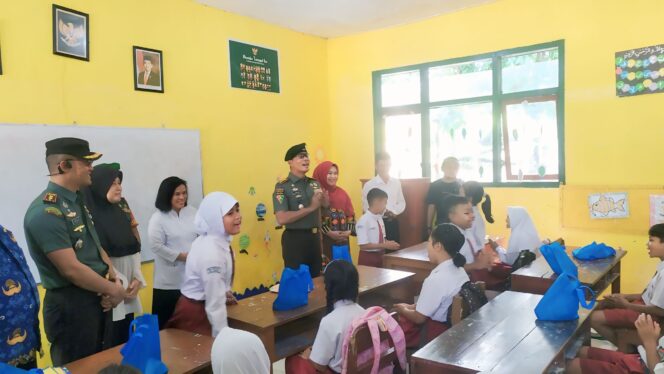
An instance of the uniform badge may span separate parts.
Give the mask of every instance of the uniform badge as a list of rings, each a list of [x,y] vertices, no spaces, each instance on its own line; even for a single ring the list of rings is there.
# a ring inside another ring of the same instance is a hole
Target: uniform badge
[[[48,214],[51,214],[57,217],[62,217],[63,215],[63,214],[58,208],[51,206],[45,208],[45,212]]]
[[[298,188],[294,187],[292,189],[293,193],[294,192],[298,191]]]
[[[75,244],[74,247],[77,250],[79,250],[83,248],[83,241],[82,239],[78,239]]]
[[[77,213],[73,211],[68,211],[66,215],[67,218],[75,218],[77,215]]]
[[[285,192],[283,188],[276,188],[275,191],[276,194],[284,194],[284,192]]]
[[[284,202],[284,195],[282,194],[277,194],[276,197],[277,200],[280,204]]]
[[[72,230],[75,232],[83,232],[83,230],[85,226],[86,225],[80,225],[76,227]]]
[[[299,204],[298,207],[298,209],[303,209],[304,207],[304,205],[303,204]]]
[[[57,194],[51,192],[47,192],[49,193],[46,193],[43,199],[44,202],[49,203],[56,203],[58,199],[58,198]]]
[[[62,207],[66,209],[70,208],[69,207],[67,203],[65,202],[67,201],[63,201],[62,203]]]

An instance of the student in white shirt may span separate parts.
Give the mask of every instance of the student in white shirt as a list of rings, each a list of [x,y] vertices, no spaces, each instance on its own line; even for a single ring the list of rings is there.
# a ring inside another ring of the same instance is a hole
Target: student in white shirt
[[[432,232],[428,246],[428,253],[429,261],[436,266],[425,280],[416,304],[396,304],[395,309],[400,316],[399,323],[404,331],[407,347],[416,347],[431,340],[449,328],[447,321],[448,311],[453,299],[459,292],[464,283],[468,282],[469,278],[463,267],[466,263],[465,257],[459,252],[466,240],[457,227],[450,224],[440,224]],[[422,328],[426,323],[426,336],[422,337],[421,332]]]
[[[486,232],[486,224],[480,213],[478,206],[481,203],[482,212],[487,222],[494,223],[491,208],[491,199],[489,195],[485,193],[484,189],[477,181],[467,181],[469,182],[464,182],[461,188],[462,194],[470,200],[474,215],[474,219],[470,231],[471,235],[479,247],[483,246],[485,242]]]
[[[341,373],[343,365],[342,354],[344,335],[353,320],[364,313],[365,309],[357,304],[357,300],[359,293],[359,276],[356,268],[350,263],[344,260],[334,260],[327,265],[324,271],[324,279],[327,302],[327,314],[321,320],[313,346],[300,354],[291,356],[286,359],[286,374],[312,374],[329,371],[336,373]]]
[[[611,350],[592,347],[581,347],[577,358],[569,362],[565,372],[572,374],[602,374],[606,373],[627,374],[645,373],[658,374],[664,374],[664,337],[661,337],[661,326],[649,315],[641,313],[634,324],[642,344],[638,348],[638,354],[628,354]]]
[[[363,187],[363,211],[366,212],[369,208],[369,203],[367,198],[368,192],[374,188],[378,188],[386,192],[388,196],[387,207],[383,214],[384,222],[386,230],[386,239],[400,242],[399,233],[398,216],[403,213],[406,207],[406,203],[404,198],[400,181],[398,179],[390,177],[391,160],[389,154],[382,152],[376,155],[376,169],[377,175],[365,183]]]
[[[165,179],[161,182],[156,198],[155,205],[158,210],[150,218],[148,229],[148,234],[151,250],[155,253],[154,264],[154,280],[152,314],[158,315],[159,327],[162,328],[172,315],[176,304],[181,294],[180,290],[184,274],[186,258],[193,242],[198,235],[195,228],[194,220],[197,209],[188,204],[187,182],[177,177],[173,176]]]
[[[385,226],[383,220],[382,214],[387,204],[388,196],[384,191],[378,188],[374,188],[368,192],[367,197],[369,204],[369,208],[358,221],[356,225],[356,232],[360,251],[357,264],[376,267],[382,267],[382,261],[385,250],[396,250],[400,248],[399,243],[391,240],[386,240]]]
[[[271,363],[265,348],[261,340],[254,334],[249,332],[228,327],[224,327],[219,333],[214,341],[211,352],[211,365],[214,374],[225,374],[229,373],[238,374],[270,374]]]
[[[182,294],[176,306],[175,312],[165,327],[177,328],[207,335],[216,336],[223,327],[227,326],[226,304],[237,303],[231,291],[235,268],[233,254],[230,244],[232,240],[232,236],[240,232],[242,218],[238,201],[230,195],[224,192],[214,192],[209,194],[203,199],[195,218],[195,223],[199,236],[194,242],[188,255],[185,270],[185,279],[181,290]]]
[[[490,245],[499,255],[502,262],[510,265],[514,263],[518,257],[521,250],[529,250],[536,254],[539,254],[539,248],[542,244],[540,238],[533,222],[530,216],[525,208],[516,206],[507,207],[508,212],[506,221],[507,227],[511,229],[511,232],[507,248],[500,247],[494,240],[489,240]]]
[[[606,296],[595,309],[591,315],[591,326],[602,336],[614,344],[617,342],[616,329],[634,328],[635,321],[642,312],[658,318],[664,318],[664,224],[655,224],[649,230],[649,240],[647,245],[649,256],[660,260],[656,273],[650,281],[643,294],[614,294]]]

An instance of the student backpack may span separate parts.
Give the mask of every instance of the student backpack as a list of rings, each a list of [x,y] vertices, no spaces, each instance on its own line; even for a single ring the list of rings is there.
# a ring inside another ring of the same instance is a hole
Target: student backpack
[[[358,362],[367,362],[373,358],[373,365],[371,370],[371,374],[375,374],[379,373],[379,362],[382,352],[387,348],[380,340],[380,331],[388,332],[394,344],[395,351],[402,369],[406,370],[406,346],[404,334],[397,321],[384,309],[378,306],[368,308],[361,316],[354,319],[343,336],[342,361],[343,363],[342,374],[346,374],[348,369],[348,356],[350,341],[352,336],[359,327],[366,324],[371,334],[373,348],[365,351],[358,354]]]
[[[458,294],[462,298],[463,302],[463,308],[465,317],[466,316],[471,314],[478,310],[488,302],[485,292],[477,285],[467,280],[462,286]],[[448,313],[448,323],[451,327],[452,324],[450,318],[452,313]],[[453,307],[450,305],[450,309]]]

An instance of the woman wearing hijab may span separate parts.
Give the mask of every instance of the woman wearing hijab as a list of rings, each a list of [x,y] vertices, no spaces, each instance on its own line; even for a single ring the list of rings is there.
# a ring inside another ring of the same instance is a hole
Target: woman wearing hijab
[[[314,179],[316,179],[324,190],[324,199],[321,217],[322,221],[323,243],[323,254],[330,260],[332,260],[332,249],[333,245],[348,245],[348,237],[355,234],[355,215],[351,200],[347,192],[337,185],[339,169],[337,164],[330,161],[325,161],[317,166],[313,174]]]
[[[141,247],[140,238],[137,228],[138,224],[127,202],[122,195],[122,188],[123,174],[118,164],[101,164],[94,168],[92,174],[92,185],[84,192],[87,206],[90,210],[101,245],[110,258],[115,269],[127,290],[127,297],[124,302],[114,308],[112,315],[107,324],[104,341],[104,348],[112,347],[124,343],[128,340],[129,325],[133,319],[135,313],[142,314],[142,308],[138,294],[139,289],[144,288],[147,284],[141,270],[141,258],[140,253]]]
[[[495,249],[498,253],[502,262],[510,265],[514,263],[518,257],[520,251],[528,249],[537,254],[539,253],[539,248],[542,244],[534,224],[526,209],[522,207],[515,206],[513,207],[508,207],[507,228],[511,228],[511,232],[507,248],[500,247],[493,239],[489,241],[491,247]]]
[[[214,374],[223,374],[227,373],[242,374],[269,374],[271,365],[268,355],[262,342],[255,334],[249,332],[228,327],[224,327],[217,336],[212,346],[211,357],[212,369]]]
[[[203,199],[195,216],[194,223],[199,236],[193,243],[185,264],[185,278],[181,290],[182,295],[178,301],[173,315],[167,324],[166,328],[177,328],[206,335],[216,336],[227,324],[226,304],[237,303],[231,291],[234,274],[234,257],[231,247],[232,236],[240,232],[242,218],[238,201],[232,196],[224,192],[212,192]]]

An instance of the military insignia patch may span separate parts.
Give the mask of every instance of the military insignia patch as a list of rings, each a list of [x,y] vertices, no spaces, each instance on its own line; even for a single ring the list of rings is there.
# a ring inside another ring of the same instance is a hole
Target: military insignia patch
[[[58,208],[50,206],[45,208],[45,211],[47,214],[51,214],[57,217],[62,217],[63,215],[63,214]]]
[[[73,211],[68,211],[66,215],[66,217],[71,218],[75,218],[77,215],[77,213]]]
[[[56,203],[58,199],[58,198],[57,194],[51,192],[47,192],[49,193],[46,193],[43,199],[44,202],[49,203]]]
[[[83,230],[85,226],[86,225],[80,225],[76,227],[72,230],[75,232],[83,232]]]
[[[276,197],[277,200],[280,204],[284,202],[284,195],[282,194],[277,194]]]
[[[82,239],[78,239],[75,244],[74,247],[77,250],[81,250],[79,249],[83,248],[83,241]]]

